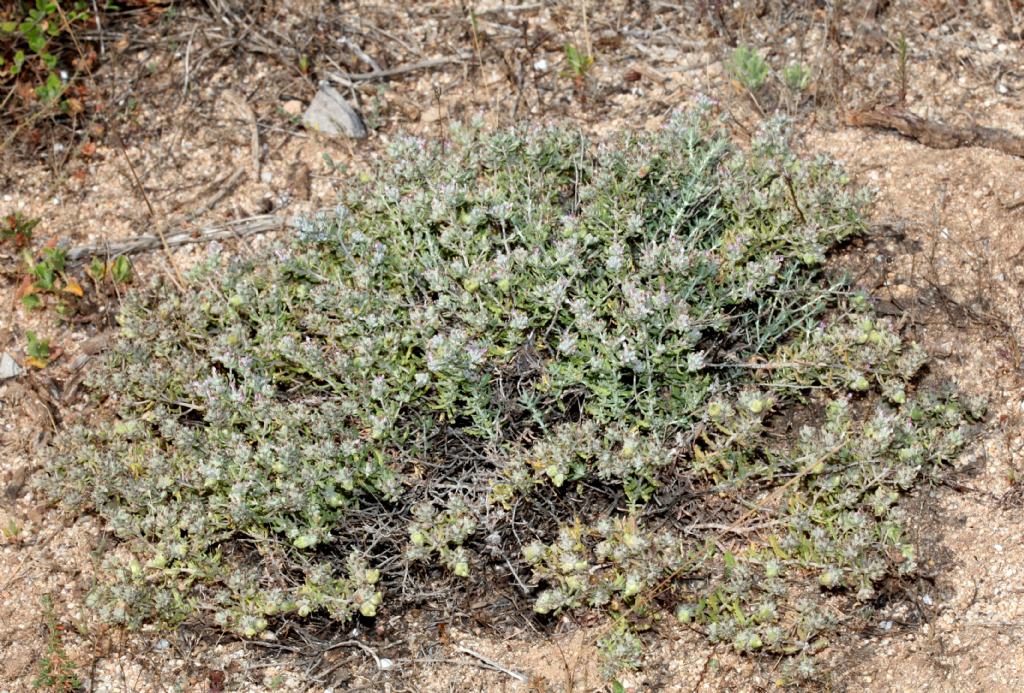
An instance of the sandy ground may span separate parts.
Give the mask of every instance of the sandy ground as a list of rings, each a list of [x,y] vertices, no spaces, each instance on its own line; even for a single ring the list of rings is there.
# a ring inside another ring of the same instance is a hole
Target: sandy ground
[[[1021,380],[1024,160],[984,148],[932,149],[892,134],[843,127],[842,107],[893,101],[900,84],[894,46],[901,33],[909,38],[906,106],[919,114],[963,125],[974,122],[1022,134],[1024,74],[1016,3],[979,3],[969,12],[954,3],[892,2],[875,20],[855,11],[837,23],[827,9],[810,10],[789,22],[782,3],[764,2],[764,13],[727,10],[725,33],[710,19],[665,3],[539,3],[510,6],[476,2],[476,29],[454,3],[391,4],[339,9],[297,1],[265,4],[266,37],[281,41],[283,60],[242,41],[236,49],[215,49],[236,27],[199,6],[183,4],[175,18],[163,14],[136,38],[110,33],[107,58],[92,77],[110,99],[93,135],[54,142],[31,157],[7,152],[0,178],[0,214],[16,211],[41,220],[35,237],[75,246],[136,236],[153,228],[149,207],[174,230],[268,213],[290,216],[330,205],[336,193],[400,131],[438,137],[452,120],[481,116],[492,127],[521,121],[571,120],[599,138],[638,127],[652,129],[700,94],[712,95],[741,141],[767,111],[790,112],[801,151],[840,158],[858,183],[877,189],[871,233],[847,252],[848,263],[883,308],[908,316],[908,328],[933,356],[932,378],[954,378],[964,390],[989,398],[991,415],[976,446],[944,485],[921,490],[908,500],[915,513],[924,574],[913,591],[881,609],[877,622],[830,647],[820,688],[855,691],[1014,691],[1024,689],[1024,553],[1019,476],[1024,391]],[[110,539],[94,519],[66,519],[32,490],[48,439],[90,405],[76,385],[110,332],[118,296],[100,296],[80,321],[62,321],[53,311],[25,312],[15,297],[20,282],[18,253],[0,245],[0,348],[23,363],[26,330],[47,335],[59,357],[0,387],[0,691],[29,691],[47,654],[48,624],[61,626],[68,656],[94,691],[348,690],[397,691],[606,691],[594,645],[601,624],[564,621],[553,633],[509,632],[470,620],[453,620],[441,605],[424,609],[421,628],[351,633],[352,643],[311,662],[286,650],[257,648],[195,631],[124,634],[90,620],[82,601]],[[678,626],[662,625],[652,635],[644,669],[621,678],[627,691],[765,690],[773,688],[777,662],[738,658]],[[311,24],[348,37],[383,66],[396,67],[439,56],[459,56],[458,62],[362,84],[350,91],[372,129],[367,141],[330,140],[303,130],[292,114],[314,96],[317,74],[374,69],[356,53],[310,40]],[[756,104],[723,70],[732,40],[760,46],[776,65],[799,59],[815,68],[814,88],[801,100],[766,93]],[[136,257],[137,276],[180,271],[212,249],[204,244]],[[599,59],[581,85],[564,76],[564,43],[590,41]],[[223,244],[243,254],[270,240],[261,237]],[[304,76],[290,51],[308,51],[313,70]],[[43,596],[53,599],[54,619],[43,615]],[[834,28],[841,44],[827,43]],[[141,195],[128,160],[146,192]]]

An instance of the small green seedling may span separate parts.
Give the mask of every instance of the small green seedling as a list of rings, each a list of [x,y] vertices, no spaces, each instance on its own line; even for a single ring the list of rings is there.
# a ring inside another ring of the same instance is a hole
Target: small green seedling
[[[793,92],[801,92],[809,85],[811,73],[809,68],[801,63],[791,63],[784,68],[782,74],[782,81],[789,90]]]
[[[594,63],[594,58],[590,53],[586,53],[582,51],[573,44],[566,44],[564,50],[568,67],[564,74],[573,78],[579,85],[583,82],[592,67]]]
[[[30,266],[29,274],[33,277],[36,288],[45,291],[54,291],[58,286],[60,275],[66,267],[66,254],[63,250],[54,248],[43,248],[40,261],[34,262],[30,257],[26,258]]]
[[[101,259],[97,257],[93,257],[89,265],[86,269],[86,274],[96,282],[100,282],[105,278],[107,267],[105,262]]]
[[[40,337],[33,331],[26,331],[27,344],[26,351],[28,357],[25,361],[36,368],[44,368],[48,363],[51,355],[49,340]]]
[[[739,83],[751,92],[757,91],[766,83],[769,72],[769,67],[767,63],[757,50],[747,45],[740,45],[734,50],[729,68],[732,74]]]
[[[48,640],[45,654],[40,659],[37,665],[37,676],[33,683],[34,688],[56,693],[70,693],[82,689],[82,683],[77,674],[75,665],[67,653],[63,641],[65,629],[57,620],[50,597],[43,597],[43,613],[44,623],[48,633]]]
[[[70,294],[80,298],[85,294],[79,282],[66,273],[67,257],[66,252],[59,248],[43,248],[38,262],[29,251],[25,250],[23,255],[26,266],[26,283],[20,291],[23,306],[29,309],[43,308],[44,304],[43,294],[63,295]],[[57,302],[58,311],[62,312],[66,307],[61,297]]]
[[[90,277],[98,289],[104,281],[109,280],[114,286],[130,282],[132,278],[132,266],[130,260],[125,256],[119,256],[113,260],[106,263],[102,258],[94,257],[85,269],[86,274]]]
[[[54,72],[50,72],[44,82],[36,87],[36,93],[42,101],[52,103],[58,101],[64,92],[65,87],[59,76]]]
[[[11,518],[3,528],[2,533],[5,539],[9,541],[16,541],[21,533],[21,527]]]
[[[110,263],[109,272],[111,279],[117,284],[123,284],[131,280],[132,272],[132,267],[130,262],[126,256],[122,255]]]
[[[17,248],[25,248],[31,243],[33,235],[33,230],[38,224],[40,220],[27,218],[17,211],[0,220],[0,238],[12,241]]]
[[[44,303],[37,292],[31,292],[21,296],[22,305],[29,310],[36,310],[44,307]]]

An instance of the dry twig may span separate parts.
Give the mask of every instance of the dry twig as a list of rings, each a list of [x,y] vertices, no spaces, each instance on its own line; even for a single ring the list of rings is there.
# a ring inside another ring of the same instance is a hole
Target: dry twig
[[[466,56],[456,55],[448,57],[425,60],[394,68],[383,70],[376,70],[364,73],[332,73],[328,75],[330,79],[344,83],[348,82],[369,81],[388,78],[418,71],[460,62],[466,59]]]
[[[851,112],[847,118],[847,124],[856,127],[868,127],[894,130],[929,147],[941,149],[976,146],[997,150],[1010,155],[1024,158],[1024,139],[1005,130],[979,126],[956,127],[925,119],[910,112],[892,107],[878,107],[871,110],[860,110]]]
[[[182,230],[163,237],[147,234],[108,243],[84,245],[71,249],[66,256],[71,263],[78,263],[97,255],[125,255],[151,251],[164,245],[168,248],[229,238],[241,238],[287,228],[298,228],[298,221],[273,215],[262,215],[219,224],[209,225],[198,229]]]
[[[154,209],[136,172],[133,164],[128,154],[123,139],[115,132],[114,140],[126,162],[132,179],[144,201],[149,213],[150,219],[157,231],[157,236],[163,248],[166,259],[172,270],[169,276],[179,291],[183,291],[185,283],[180,272],[175,263],[170,251],[162,224],[158,220]]]
[[[463,646],[459,646],[454,649],[459,652],[474,657],[488,666],[517,680],[524,683],[528,681],[528,677],[520,673],[505,667],[499,663],[483,655]]]

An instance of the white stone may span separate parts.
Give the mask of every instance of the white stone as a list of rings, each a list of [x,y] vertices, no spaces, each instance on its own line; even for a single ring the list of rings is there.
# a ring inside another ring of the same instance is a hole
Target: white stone
[[[0,356],[0,381],[15,377],[19,375],[23,372],[23,368],[18,364],[11,355],[5,352]]]
[[[319,90],[303,116],[303,124],[310,129],[329,136],[345,135],[354,138],[363,138],[367,137],[367,131],[360,115],[342,96],[339,92],[326,83],[322,83]]]

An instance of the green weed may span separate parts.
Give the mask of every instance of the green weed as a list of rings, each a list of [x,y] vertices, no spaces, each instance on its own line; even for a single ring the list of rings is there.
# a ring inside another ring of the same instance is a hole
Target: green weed
[[[39,219],[31,219],[24,217],[21,213],[15,212],[0,219],[0,236],[3,240],[12,242],[16,248],[25,248],[31,245],[33,238],[33,231],[40,221]]]
[[[574,45],[566,43],[564,50],[567,66],[566,75],[576,80],[584,80],[595,61],[592,55],[581,50]]]
[[[50,357],[50,345],[49,340],[40,337],[33,331],[26,331],[27,344],[26,348],[27,362],[37,368],[43,368],[48,364]]]
[[[784,85],[792,92],[800,92],[806,89],[810,82],[811,72],[809,68],[801,63],[791,63],[784,68],[782,74],[782,80]]]
[[[751,92],[756,92],[766,84],[770,71],[769,65],[756,49],[747,45],[740,45],[733,52],[729,65],[730,72],[738,82]]]
[[[82,689],[82,683],[78,676],[75,665],[66,652],[63,641],[64,629],[57,621],[51,598],[47,595],[43,600],[43,617],[48,635],[46,651],[39,661],[37,667],[37,676],[33,683],[34,688],[56,693],[70,693]]]
[[[0,82],[15,78],[27,72],[34,75],[33,80],[37,82],[36,93],[44,102],[57,102],[64,93],[65,85],[57,70],[69,41],[69,33],[75,25],[83,23],[90,19],[90,4],[84,0],[76,0],[63,6],[52,0],[35,0],[34,3],[18,0],[0,13],[0,77]]]
[[[58,313],[62,314],[67,310],[66,296],[80,297],[84,296],[84,290],[79,282],[67,272],[67,259],[65,250],[54,247],[45,247],[37,256],[27,249],[23,253],[27,282],[19,292],[23,306],[29,309],[42,309],[47,303],[48,296]]]

